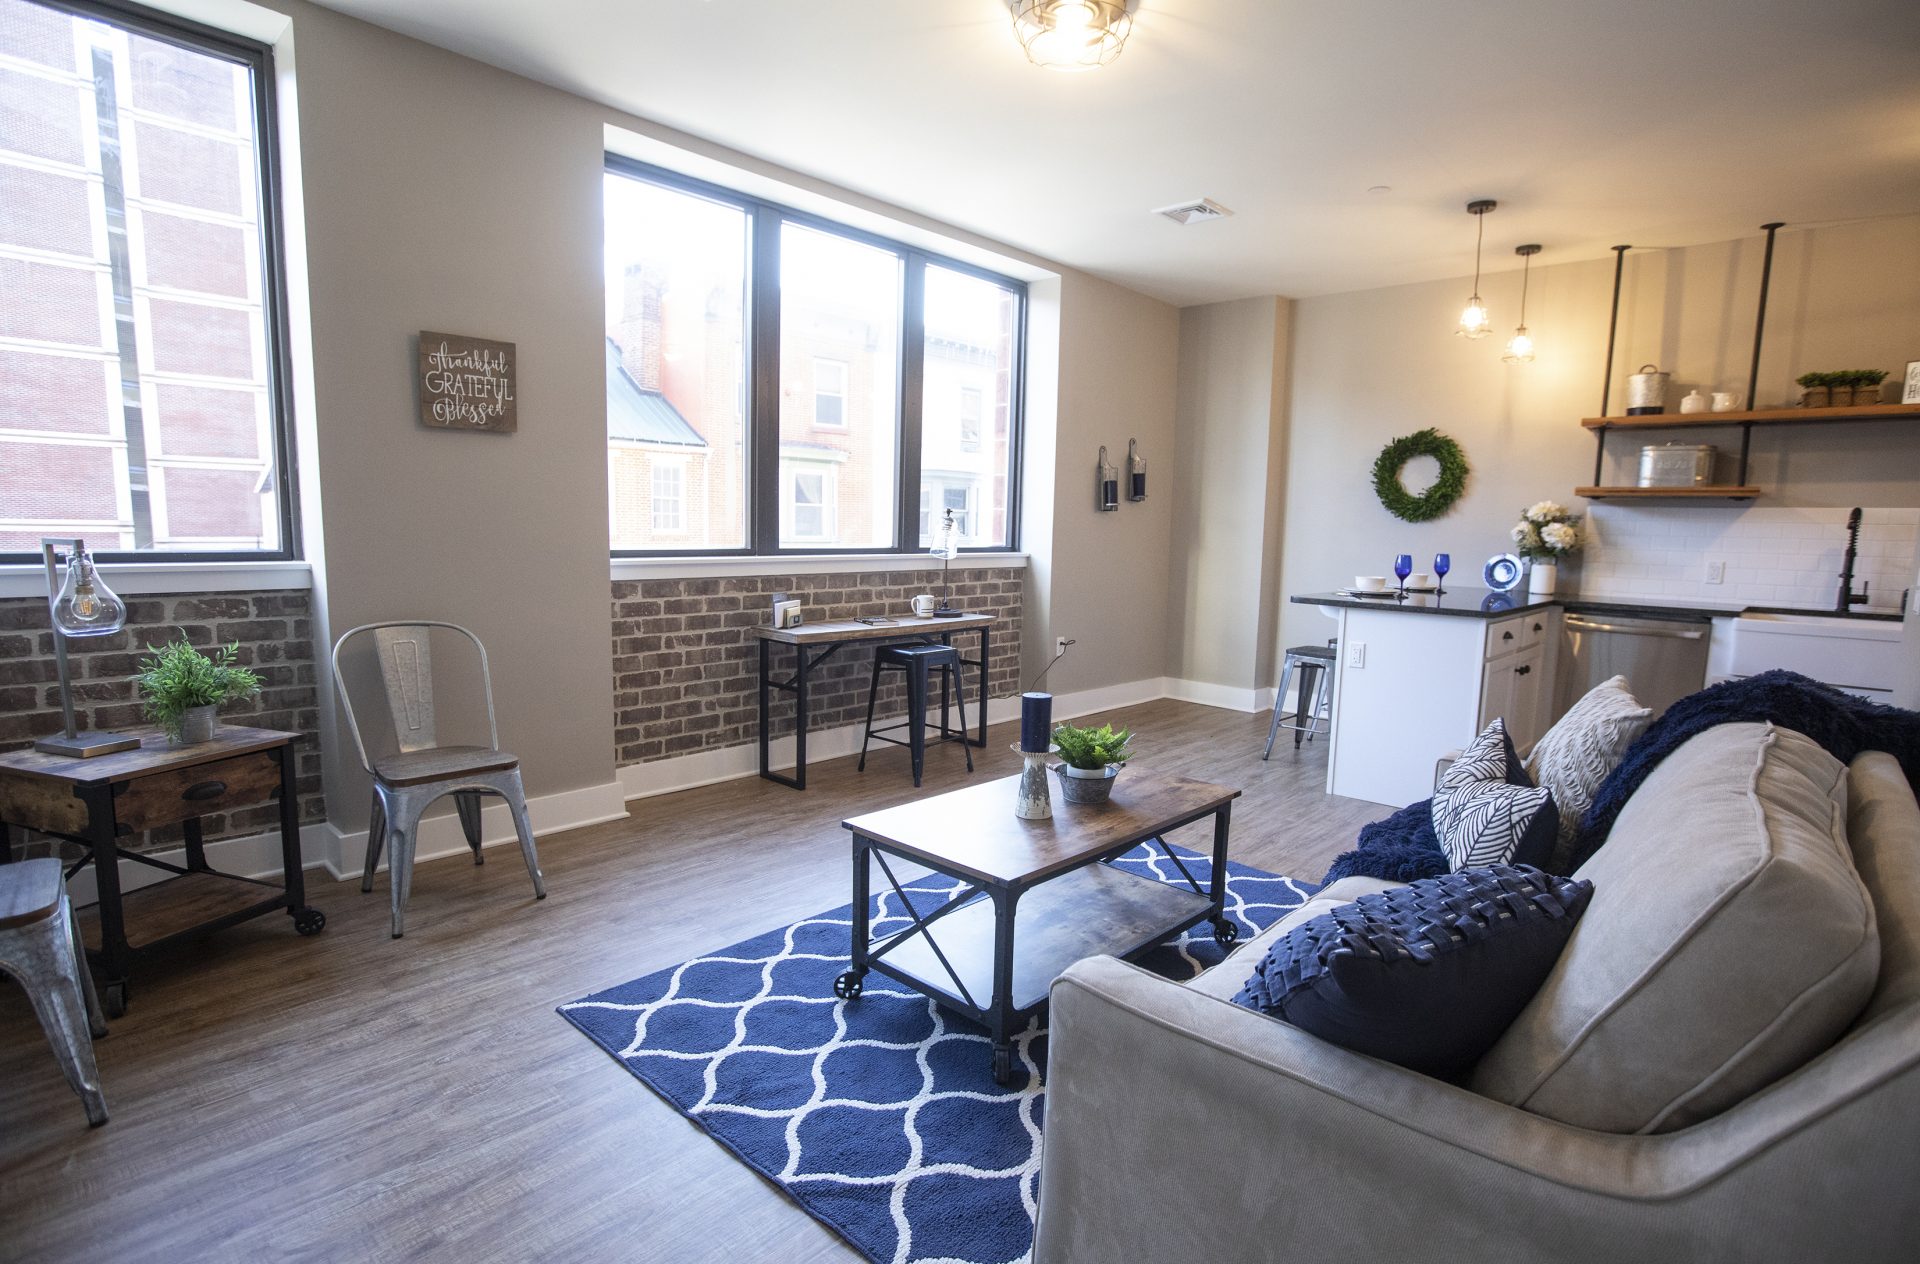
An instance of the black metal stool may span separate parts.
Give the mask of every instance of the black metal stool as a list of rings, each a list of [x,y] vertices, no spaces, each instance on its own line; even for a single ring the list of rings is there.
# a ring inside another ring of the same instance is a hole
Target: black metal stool
[[[937,669],[941,674],[942,703],[939,741],[960,741],[965,752],[968,772],[973,771],[970,746],[966,741],[967,723],[959,650],[954,646],[943,644],[912,644],[882,647],[875,654],[859,770],[864,772],[868,743],[875,739],[910,748],[914,786],[921,787],[926,743],[926,718],[930,672]],[[875,729],[872,721],[883,670],[900,669],[904,674],[907,688],[908,716],[905,721]],[[960,728],[956,733],[947,726],[949,689],[959,709]],[[909,729],[907,741],[883,735],[899,728]]]
[[[1283,727],[1292,731],[1296,748],[1300,747],[1303,736],[1308,740],[1319,730],[1322,711],[1330,701],[1332,677],[1337,653],[1337,641],[1331,640],[1324,646],[1299,646],[1288,649],[1285,654],[1283,673],[1278,686],[1272,720],[1263,759],[1269,758],[1277,734]],[[1289,684],[1297,667],[1301,675],[1291,724],[1282,724],[1284,705]]]

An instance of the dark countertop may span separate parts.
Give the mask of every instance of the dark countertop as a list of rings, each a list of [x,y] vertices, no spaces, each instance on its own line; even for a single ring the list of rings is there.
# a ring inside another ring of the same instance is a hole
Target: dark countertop
[[[1745,613],[1800,614],[1898,622],[1902,615],[1886,611],[1851,611],[1844,615],[1830,610],[1757,606],[1736,602],[1715,603],[1689,600],[1611,596],[1582,597],[1578,592],[1563,592],[1537,599],[1529,597],[1522,587],[1508,593],[1499,593],[1477,586],[1448,586],[1442,594],[1408,594],[1404,600],[1397,597],[1355,597],[1335,591],[1292,596],[1294,603],[1362,609],[1377,608],[1407,613],[1471,618],[1484,620],[1499,619],[1556,605],[1572,613],[1701,621],[1717,617],[1732,617]]]

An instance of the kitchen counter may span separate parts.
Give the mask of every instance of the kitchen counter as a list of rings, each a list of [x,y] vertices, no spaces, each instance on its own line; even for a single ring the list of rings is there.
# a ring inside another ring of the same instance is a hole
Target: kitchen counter
[[[1294,603],[1489,620],[1557,606],[1570,613],[1691,620],[1735,617],[1745,613],[1792,614],[1898,622],[1903,618],[1899,612],[1883,610],[1855,610],[1844,613],[1819,609],[1759,606],[1738,602],[1716,603],[1677,598],[1609,596],[1583,596],[1577,592],[1560,592],[1544,598],[1531,598],[1520,588],[1504,594],[1477,586],[1449,587],[1441,594],[1408,594],[1404,600],[1397,597],[1354,597],[1338,591],[1292,596]]]

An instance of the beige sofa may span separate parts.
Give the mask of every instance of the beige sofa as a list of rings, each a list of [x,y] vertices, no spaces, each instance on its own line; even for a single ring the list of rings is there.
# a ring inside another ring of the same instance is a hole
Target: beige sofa
[[[1920,1260],[1920,807],[1895,761],[1869,752],[1845,769],[1803,737],[1761,725],[1728,725],[1694,738],[1650,776],[1582,875],[1595,881],[1594,899],[1546,986],[1463,1087],[1441,1082],[1340,1048],[1228,1001],[1276,936],[1332,905],[1390,885],[1360,878],[1338,882],[1191,983],[1177,984],[1107,957],[1078,962],[1055,983],[1035,1264],[1192,1260],[1848,1261]]]

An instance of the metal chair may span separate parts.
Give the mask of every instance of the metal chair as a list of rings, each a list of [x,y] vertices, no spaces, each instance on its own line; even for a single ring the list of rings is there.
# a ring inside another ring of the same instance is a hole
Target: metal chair
[[[926,715],[931,670],[941,672],[941,719],[938,741],[959,741],[965,750],[967,771],[973,771],[970,746],[967,741],[967,718],[959,650],[950,645],[928,643],[887,646],[875,652],[862,747],[857,770],[864,771],[868,745],[872,739],[909,747],[915,788],[922,785],[926,744]],[[905,721],[876,728],[872,723],[883,670],[902,670],[907,684],[908,717]],[[957,734],[947,726],[949,685],[953,700],[958,704],[960,724]],[[907,741],[884,735],[901,728],[909,729]]]
[[[1276,736],[1283,728],[1293,732],[1296,749],[1300,747],[1303,737],[1309,741],[1321,728],[1321,714],[1330,708],[1332,679],[1337,653],[1337,640],[1330,640],[1325,646],[1311,645],[1291,648],[1285,652],[1283,671],[1276,696],[1271,726],[1262,760],[1269,759]],[[1292,724],[1283,724],[1283,706],[1296,669],[1301,673]]]
[[[392,938],[403,936],[404,908],[410,893],[419,822],[426,808],[441,797],[453,794],[458,817],[476,865],[482,864],[481,795],[497,795],[507,802],[537,899],[546,895],[516,756],[500,750],[486,652],[477,635],[462,626],[440,621],[394,621],[362,625],[342,634],[332,650],[332,671],[361,760],[374,782],[362,892],[370,892],[383,846],[389,853]],[[429,630],[443,628],[467,638],[477,652],[489,732],[488,746],[438,744]],[[372,636],[398,752],[372,759],[355,714],[341,662],[347,642],[362,635]]]
[[[62,863],[55,858],[41,858],[0,865],[0,970],[21,982],[68,1082],[81,1097],[91,1126],[103,1125],[109,1120],[92,1049],[92,1038],[106,1035],[106,1028],[68,900]]]

